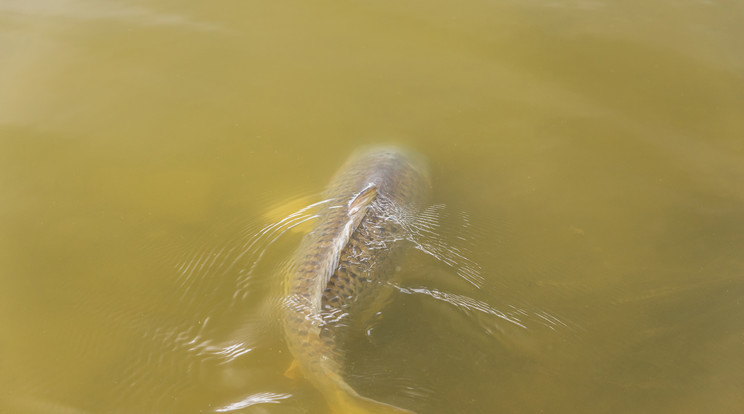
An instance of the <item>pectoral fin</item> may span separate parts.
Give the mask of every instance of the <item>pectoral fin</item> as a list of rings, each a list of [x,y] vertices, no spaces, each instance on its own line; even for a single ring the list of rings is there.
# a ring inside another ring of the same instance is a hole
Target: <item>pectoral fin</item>
[[[286,223],[291,225],[286,228],[293,233],[307,234],[313,229],[313,224],[312,220],[303,219],[308,213],[312,213],[321,203],[313,202],[319,197],[315,195],[307,195],[286,201],[272,207],[267,211],[263,213],[264,219],[270,223]]]
[[[304,378],[302,373],[298,361],[293,359],[290,365],[284,373],[285,377],[295,381]]]

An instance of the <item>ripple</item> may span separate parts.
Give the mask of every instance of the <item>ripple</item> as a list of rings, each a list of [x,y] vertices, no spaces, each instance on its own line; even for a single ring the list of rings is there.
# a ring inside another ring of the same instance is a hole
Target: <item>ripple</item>
[[[268,392],[264,392],[251,395],[238,402],[233,403],[223,407],[215,409],[215,412],[227,412],[239,410],[251,406],[259,404],[272,404],[279,403],[280,401],[291,397],[291,395]]]
[[[423,294],[437,300],[446,302],[461,310],[476,311],[497,317],[514,325],[527,329],[520,318],[520,315],[525,315],[524,311],[515,308],[506,312],[495,309],[485,302],[479,301],[467,296],[443,292],[435,289],[419,288],[407,288],[395,286],[401,293],[410,294]]]
[[[449,212],[445,204],[436,204],[426,208],[404,224],[408,233],[408,237],[417,249],[453,269],[458,276],[476,287],[481,287],[485,280],[483,276],[481,266],[473,259],[471,247],[474,243],[472,226],[468,214],[461,211],[457,220],[448,220]]]

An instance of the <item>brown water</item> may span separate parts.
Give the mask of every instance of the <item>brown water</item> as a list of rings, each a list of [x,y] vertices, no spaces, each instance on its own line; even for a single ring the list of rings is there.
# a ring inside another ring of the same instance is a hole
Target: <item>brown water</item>
[[[733,1],[357,1],[198,2],[194,1],[0,0],[0,413],[324,413],[324,401],[312,386],[282,376],[290,361],[277,317],[278,270],[298,245],[301,231],[263,228],[316,199],[333,172],[358,145],[397,142],[424,154],[432,163],[435,204],[444,205],[440,232],[452,246],[467,246],[485,281],[480,289],[464,281],[448,266],[424,253],[409,256],[399,294],[366,334],[349,347],[348,379],[361,393],[422,413],[736,413],[744,411],[744,57],[744,5]]]

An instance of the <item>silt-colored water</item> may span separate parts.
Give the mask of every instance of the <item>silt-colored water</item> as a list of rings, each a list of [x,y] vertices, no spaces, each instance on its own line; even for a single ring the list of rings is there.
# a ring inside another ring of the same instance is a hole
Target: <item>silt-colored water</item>
[[[479,287],[459,276],[444,256],[415,250],[401,262],[393,300],[348,347],[347,379],[361,394],[422,413],[736,413],[744,411],[744,58],[744,7],[737,2],[673,1],[294,1],[244,2],[57,0],[0,0],[0,411],[11,413],[325,413],[324,399],[310,384],[283,376],[291,361],[280,324],[280,274],[311,222],[296,226],[280,220],[318,200],[329,178],[356,147],[378,143],[397,143],[420,153],[430,161],[438,240],[464,254],[452,260],[476,264],[483,281]]]

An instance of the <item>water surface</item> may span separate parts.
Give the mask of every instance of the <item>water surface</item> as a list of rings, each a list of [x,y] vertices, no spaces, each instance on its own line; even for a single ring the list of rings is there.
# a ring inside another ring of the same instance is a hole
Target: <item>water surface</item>
[[[744,111],[744,6],[732,1],[443,1],[197,2],[191,1],[3,0],[0,9],[0,411],[18,413],[324,413],[323,399],[310,385],[282,376],[290,361],[278,320],[279,274],[306,229],[276,222],[316,200],[334,171],[357,146],[385,142],[408,146],[429,158],[436,209],[441,209],[440,236],[480,267],[480,288],[462,279],[452,267],[421,251],[407,255],[395,299],[349,347],[348,381],[366,395],[425,413],[553,412],[734,413],[744,410]]]

